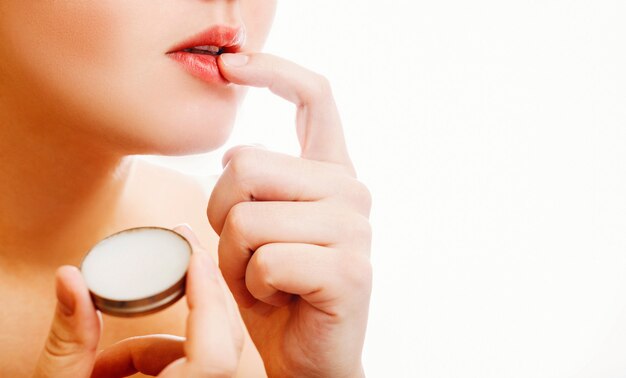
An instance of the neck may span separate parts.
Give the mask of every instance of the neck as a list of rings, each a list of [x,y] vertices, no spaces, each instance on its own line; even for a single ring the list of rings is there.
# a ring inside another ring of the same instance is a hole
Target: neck
[[[64,132],[64,128],[39,125],[35,127],[6,123],[0,118],[0,259],[48,265],[73,264],[80,262],[79,257],[99,238],[113,231],[111,227],[119,214],[126,184],[133,167],[133,160],[120,153],[113,153],[110,146],[98,145],[96,138],[78,134],[74,132]]]

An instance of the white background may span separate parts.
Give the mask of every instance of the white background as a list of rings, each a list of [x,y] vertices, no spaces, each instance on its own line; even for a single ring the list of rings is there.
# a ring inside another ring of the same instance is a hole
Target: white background
[[[626,377],[626,1],[531,0],[521,1],[430,1],[302,0],[281,2],[266,50],[293,60],[329,77],[343,118],[350,151],[362,181],[370,187],[375,201],[371,219],[374,231],[373,261],[375,280],[364,359],[370,377]],[[227,148],[242,143],[259,142],[274,150],[297,155],[299,151],[295,130],[293,106],[258,88],[250,91],[231,140],[223,148],[208,155],[158,160],[197,174],[220,174],[220,158]]]

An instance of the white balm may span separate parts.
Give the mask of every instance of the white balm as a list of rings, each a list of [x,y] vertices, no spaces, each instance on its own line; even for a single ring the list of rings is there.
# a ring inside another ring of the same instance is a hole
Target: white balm
[[[95,305],[102,312],[118,316],[135,316],[151,313],[162,309],[174,303],[184,295],[186,274],[192,251],[190,243],[181,235],[170,229],[155,227],[140,227],[124,230],[109,236],[97,243],[84,257],[80,268]]]

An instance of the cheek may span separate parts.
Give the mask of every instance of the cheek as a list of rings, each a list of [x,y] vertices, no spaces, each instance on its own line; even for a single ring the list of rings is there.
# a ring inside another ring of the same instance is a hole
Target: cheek
[[[2,53],[13,63],[12,72],[20,72],[31,77],[38,82],[46,83],[71,74],[80,74],[90,66],[112,64],[114,59],[107,55],[116,40],[108,37],[112,30],[116,30],[116,16],[106,7],[98,6],[98,2],[88,1],[71,2],[67,1],[22,1],[14,0],[0,5],[0,38],[2,38]]]
[[[19,102],[12,109],[24,109],[30,122],[48,125],[62,124],[63,128],[103,142],[108,141],[111,148],[119,148],[126,153],[152,153],[177,154],[201,152],[219,147],[227,139],[234,121],[238,101],[243,93],[243,88],[213,88],[191,77],[163,53],[188,32],[155,2],[151,6],[142,1],[46,1],[0,0],[0,56],[9,57],[0,61],[0,96]]]
[[[223,87],[209,86],[186,73],[164,53],[183,36],[188,36],[190,27],[181,20],[196,11],[207,11],[206,3],[187,7],[175,6],[164,0],[50,1],[0,0],[0,83],[0,96],[20,102],[12,109],[23,109],[31,121],[51,127],[56,124],[63,124],[64,128],[110,144],[110,148],[120,148],[126,153],[186,154],[211,150],[223,145],[230,133],[238,104],[246,89],[234,85]],[[275,1],[242,0],[240,4],[241,16],[248,30],[247,50],[261,50],[269,30],[274,12]],[[213,21],[207,18],[207,25]]]
[[[76,128],[71,122],[98,123],[94,114],[90,114],[94,108],[107,109],[106,101],[112,104],[113,96],[107,90],[111,91],[119,82],[120,67],[125,64],[114,52],[119,41],[117,31],[122,30],[123,20],[112,1],[31,1],[9,0],[0,4],[0,53],[6,58],[0,65],[1,75],[12,80],[4,80],[1,89],[7,98],[22,103],[29,112],[48,115],[44,120],[31,118],[31,122],[57,123]]]

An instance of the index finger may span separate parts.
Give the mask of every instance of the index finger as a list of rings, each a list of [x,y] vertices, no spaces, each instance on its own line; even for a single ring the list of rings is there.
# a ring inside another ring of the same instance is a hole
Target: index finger
[[[343,165],[355,172],[348,153],[340,117],[328,81],[322,76],[285,59],[270,54],[258,53],[221,54],[218,60],[218,65],[223,76],[232,83],[259,87],[266,87],[279,96],[297,105],[297,113],[296,118],[298,138],[301,146],[301,157],[307,159],[331,162]]]

